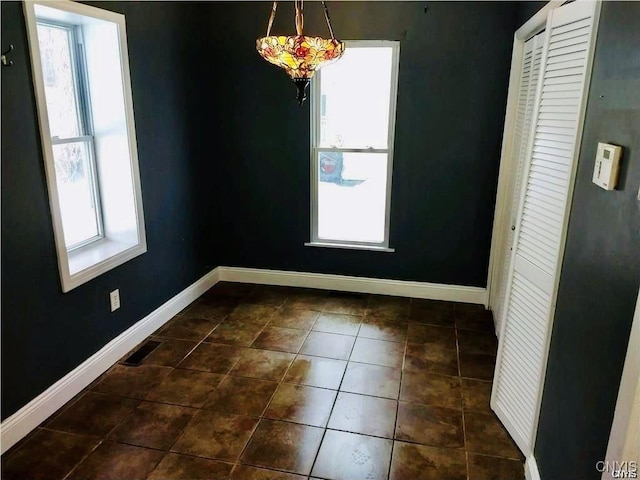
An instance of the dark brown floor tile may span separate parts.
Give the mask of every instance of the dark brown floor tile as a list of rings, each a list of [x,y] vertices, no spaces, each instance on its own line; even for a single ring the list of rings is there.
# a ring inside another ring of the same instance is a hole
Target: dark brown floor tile
[[[336,397],[336,391],[308,386],[283,383],[279,386],[268,407],[264,414],[265,417],[273,419],[321,427],[326,426],[328,420]]]
[[[203,371],[214,373],[224,374],[228,373],[240,357],[245,349],[241,347],[210,343],[202,343],[179,364],[179,368]]]
[[[313,329],[315,331],[338,334],[356,336],[359,330],[362,317],[358,316],[335,313],[322,313],[314,324]]]
[[[312,472],[313,476],[334,480],[352,480],[356,479],[387,480],[393,442],[391,440],[331,430],[327,430]]]
[[[454,311],[458,312],[475,311],[486,311],[486,310],[485,306],[481,304],[467,303],[463,303],[455,302],[457,303],[453,303],[453,305]]]
[[[327,428],[382,437],[393,438],[397,407],[398,402],[394,400],[383,398],[340,392],[336,400]]]
[[[155,337],[154,340],[162,343],[142,360],[141,364],[146,365],[153,365],[174,367],[197,345],[197,341],[182,340],[170,338]]]
[[[260,423],[241,458],[241,463],[285,471],[304,475],[308,475],[310,471],[323,436],[324,429],[316,427],[264,419]]]
[[[173,452],[231,461],[236,461],[252,434],[258,422],[257,418],[213,411],[203,410],[193,418],[171,449]]]
[[[263,469],[244,465],[236,465],[230,478],[230,480],[306,480],[307,477],[302,476],[279,471]]]
[[[392,318],[397,319],[406,319],[409,313],[410,302],[409,298],[389,296],[373,295],[368,298],[367,315],[378,317]]]
[[[481,354],[496,355],[498,344],[496,336],[493,332],[486,332],[466,330],[459,329],[457,333],[460,352],[475,354]]]
[[[469,378],[492,381],[495,367],[496,357],[492,355],[474,354],[465,353],[461,351],[459,354],[460,368],[460,376]]]
[[[256,348],[294,353],[298,352],[307,336],[307,331],[303,330],[279,327],[267,326],[253,343],[252,347]]]
[[[304,296],[306,297],[288,297],[284,305],[289,308],[295,308],[305,310],[314,310],[317,312],[321,312],[326,302],[326,297]]]
[[[254,284],[231,282],[221,281],[209,289],[201,298],[218,297],[223,297],[240,298],[251,294],[256,289]]]
[[[402,343],[406,340],[406,335],[408,326],[407,323],[388,319],[368,316],[363,319],[358,335],[358,337]]]
[[[277,311],[268,325],[273,326],[298,329],[303,330],[310,330],[320,314],[318,311],[298,309],[283,307]]]
[[[430,345],[436,345],[455,350],[456,348],[456,333],[454,328],[442,327],[412,322],[408,326],[407,341],[408,343],[412,343]]]
[[[522,460],[521,453],[497,417],[493,414],[485,414],[465,411],[465,422],[466,448],[470,452]]]
[[[228,298],[217,297],[206,297],[200,299],[184,312],[183,316],[192,317],[214,319],[220,320],[230,313],[237,304],[237,300]]]
[[[495,333],[495,327],[491,311],[487,310],[466,310],[462,311],[454,310],[454,315],[456,327],[460,329],[491,332]]]
[[[66,479],[73,480],[86,480],[90,479],[113,480],[143,480],[147,478],[164,456],[164,452],[129,445],[107,442],[101,445],[74,470]]]
[[[320,290],[304,289],[300,289],[292,292],[288,295],[285,305],[291,308],[295,308],[311,310],[322,311],[328,297],[328,292]]]
[[[93,387],[93,392],[143,399],[151,389],[161,382],[172,370],[170,367],[150,366],[133,366],[115,365],[104,377],[100,382]]]
[[[451,327],[455,326],[453,309],[432,308],[428,309],[412,309],[409,316],[409,320],[413,322],[438,326]]]
[[[2,457],[2,479],[13,480],[54,480],[63,478],[97,446],[100,441],[98,437],[90,437],[54,431],[38,429],[23,443],[17,446]]]
[[[156,336],[186,340],[190,340],[198,342],[203,339],[222,321],[223,317],[217,317],[213,319],[188,317],[184,316],[178,316],[165,325],[166,326],[157,332]]]
[[[461,390],[459,377],[446,376],[424,372],[405,372],[402,378],[400,400],[411,403],[437,406],[457,409],[461,409]]]
[[[490,403],[492,386],[491,382],[472,379],[463,378],[462,381],[463,406],[466,411],[474,411],[488,414],[492,414]]]
[[[521,461],[480,455],[469,453],[468,456],[469,476],[469,480],[525,480],[523,463]]]
[[[274,381],[280,381],[283,377],[289,366],[295,357],[293,354],[266,350],[252,349],[247,349],[230,372],[231,375],[255,378]]]
[[[217,411],[247,415],[258,416],[262,415],[278,385],[276,382],[273,382],[250,378],[227,376],[211,394],[204,406],[205,409],[209,409]]]
[[[258,325],[227,323],[221,323],[205,340],[205,342],[224,344],[239,346],[249,347],[257,337],[264,327]]]
[[[331,358],[342,360],[348,360],[356,338],[350,336],[340,335],[321,332],[316,332],[312,331],[307,338],[300,352],[301,354]]]
[[[343,294],[336,292],[332,292],[325,302],[323,311],[326,312],[354,315],[363,315],[366,313],[367,303],[367,298],[365,295],[351,294]]]
[[[357,338],[351,355],[350,360],[356,362],[373,364],[390,367],[401,368],[402,366],[404,350],[404,344],[400,343],[383,341],[364,338]]]
[[[433,447],[395,441],[389,480],[466,480],[467,476],[465,454],[463,450]]]
[[[271,306],[242,303],[236,307],[225,321],[225,323],[239,322],[243,324],[259,325],[262,326],[266,325],[276,312],[276,307]]]
[[[120,425],[110,436],[110,440],[139,446],[165,450],[169,449],[178,436],[197,411],[191,408],[147,402],[142,402],[129,419]]]
[[[352,362],[349,362],[341,385],[339,390],[348,392],[397,399],[399,394],[401,371],[393,368]]]
[[[434,406],[419,405],[400,402],[398,410],[398,415],[395,435],[396,439],[440,447],[455,448],[464,448],[464,436],[462,420],[462,411]]]
[[[433,309],[452,311],[454,310],[454,302],[440,300],[426,299],[412,298],[410,307],[411,311],[430,310],[435,310]]]
[[[163,382],[151,389],[147,394],[145,399],[158,402],[200,408],[204,403],[210,394],[217,386],[224,377],[220,374],[216,374],[192,370],[176,369],[164,378]]]
[[[255,288],[244,300],[250,303],[255,304],[268,305],[280,307],[286,299],[289,292],[288,287],[263,285],[256,285]]]
[[[296,384],[300,384],[337,390],[339,387],[348,362],[344,361],[312,356],[298,355],[289,369],[284,379],[284,382]]]
[[[234,464],[190,456],[168,453],[148,478],[148,480],[228,480]]]
[[[454,376],[458,376],[458,360],[456,351],[436,345],[407,344],[404,366],[404,371],[415,372],[426,372]]]
[[[104,437],[129,416],[137,407],[139,400],[114,396],[104,395],[86,392],[75,402],[65,408],[50,421],[45,424],[46,428],[72,433],[100,436]]]

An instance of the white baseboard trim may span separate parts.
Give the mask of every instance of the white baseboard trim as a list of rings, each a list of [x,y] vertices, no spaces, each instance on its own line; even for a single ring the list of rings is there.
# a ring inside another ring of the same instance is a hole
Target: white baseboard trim
[[[488,305],[487,290],[483,288],[429,283],[371,278],[326,274],[233,267],[219,267],[220,280],[234,282],[326,289],[361,293],[390,295],[477,304]]]
[[[216,268],[175,296],[111,341],[96,353],[14,414],[1,423],[0,430],[1,454],[5,452],[54,413],[119,360],[123,356],[219,281],[219,272]]]
[[[525,466],[525,480],[541,480],[540,474],[537,465],[535,458],[532,454],[526,459]]]

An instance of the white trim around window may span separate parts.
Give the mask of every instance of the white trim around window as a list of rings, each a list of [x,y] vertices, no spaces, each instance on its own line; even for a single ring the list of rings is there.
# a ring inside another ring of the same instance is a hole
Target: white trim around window
[[[124,15],[68,0],[28,1],[24,5],[36,100],[49,198],[62,290],[66,292],[142,254],[147,251],[134,119],[125,22]],[[94,145],[96,186],[98,211],[99,234],[94,238],[70,247],[66,243],[61,210],[60,186],[56,171],[54,144],[73,142],[73,134],[67,140],[52,136],[38,32],[38,23],[50,23],[70,26],[82,33],[82,65],[75,64],[74,68],[82,68],[87,89],[86,109],[90,116],[87,122],[89,126],[82,136],[92,136]]]
[[[391,48],[391,65],[388,116],[388,129],[386,143],[386,148],[348,145],[343,146],[323,145],[321,141],[321,130],[324,108],[322,96],[322,68],[317,72],[312,80],[311,111],[311,239],[305,246],[336,248],[368,250],[386,252],[395,252],[389,242],[394,144],[400,46],[400,41],[368,40],[345,41],[347,53],[349,49],[374,48]],[[384,226],[384,238],[380,241],[365,241],[347,240],[335,238],[322,238],[319,234],[319,188],[320,180],[319,157],[320,153],[344,153],[387,154]]]

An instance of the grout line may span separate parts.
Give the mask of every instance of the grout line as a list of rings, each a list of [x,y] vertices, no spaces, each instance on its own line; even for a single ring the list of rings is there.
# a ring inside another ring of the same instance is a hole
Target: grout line
[[[400,372],[400,380],[396,404],[396,414],[392,436],[392,448],[391,455],[389,461],[389,465],[387,473],[387,478],[391,478],[391,473],[393,462],[393,458],[395,450],[396,440],[396,433],[398,425],[398,421],[401,395],[404,377],[406,358],[407,348],[409,341],[409,332],[407,327],[404,344],[402,360]],[[410,309],[409,314],[410,316]]]
[[[468,479],[470,475],[469,462],[469,453],[467,447],[467,437],[465,416],[464,393],[464,388],[462,380],[461,366],[460,357],[460,348],[458,334],[458,328],[454,317],[454,321],[456,340],[456,349],[458,368],[458,376],[460,388],[460,399],[461,403],[463,443],[464,447],[466,473]]]
[[[323,434],[317,450],[310,470],[308,474],[310,478],[315,466],[327,432],[329,423],[333,414],[341,389],[350,361],[351,356],[355,347],[355,340],[354,340],[347,358],[347,362],[340,381],[338,387],[337,392],[327,419],[327,423],[324,428]]]

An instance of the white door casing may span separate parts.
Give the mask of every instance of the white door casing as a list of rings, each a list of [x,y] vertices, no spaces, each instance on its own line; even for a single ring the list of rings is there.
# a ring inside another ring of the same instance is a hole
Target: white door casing
[[[546,28],[548,38],[545,43],[541,66],[541,81],[538,87],[518,209],[518,213],[504,306],[504,320],[501,326],[500,340],[492,393],[491,406],[526,457],[533,453],[560,273],[589,83],[600,3],[586,0],[579,0],[549,12]]]
[[[639,291],[625,359],[625,363],[619,389],[614,417],[610,434],[606,456],[606,460],[612,465],[617,464],[618,468],[623,468],[633,472],[633,466],[630,462],[635,462],[636,474],[640,468],[640,293]],[[602,480],[614,480],[612,468],[605,468],[602,476]]]

